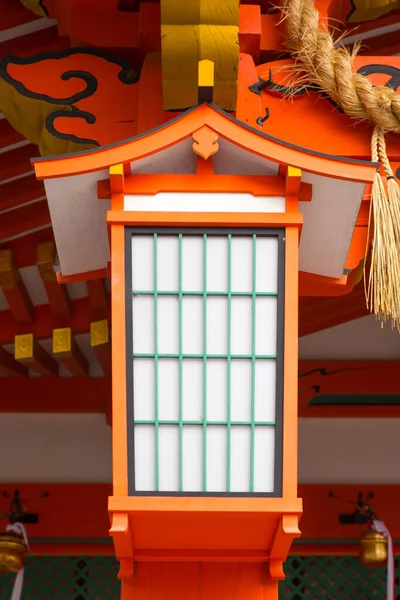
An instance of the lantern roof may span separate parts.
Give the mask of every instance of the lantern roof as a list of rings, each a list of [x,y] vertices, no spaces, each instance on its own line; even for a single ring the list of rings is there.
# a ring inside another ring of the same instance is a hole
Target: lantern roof
[[[377,165],[371,162],[343,158],[309,150],[267,135],[244,124],[212,104],[201,104],[157,128],[115,144],[74,154],[33,160],[36,176],[44,181],[56,241],[61,272],[64,277],[106,268],[110,258],[106,219],[109,202],[107,198],[99,200],[100,181],[109,179],[110,166],[123,164],[125,176],[147,174],[196,175],[198,155],[203,151],[196,149],[196,133],[205,128],[214,133],[216,147],[209,150],[215,175],[267,176],[279,176],[288,165],[301,170],[301,181],[312,188],[311,202],[299,202],[300,210],[305,218],[300,248],[300,270],[325,277],[342,278],[343,272],[366,185],[373,181]],[[172,210],[166,205],[165,210]]]

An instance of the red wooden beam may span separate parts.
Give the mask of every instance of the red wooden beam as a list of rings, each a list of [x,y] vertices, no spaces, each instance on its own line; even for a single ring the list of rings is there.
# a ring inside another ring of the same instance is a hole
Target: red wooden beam
[[[0,348],[0,373],[7,376],[22,377],[28,377],[28,369],[23,365],[14,359],[11,353],[7,352],[4,348]]]
[[[36,179],[34,175],[31,175],[2,185],[0,185],[0,210],[5,210],[17,207],[41,198],[45,198],[45,191],[43,182]],[[6,122],[4,118],[3,120],[0,120],[0,124]]]
[[[307,335],[363,317],[369,314],[366,304],[363,281],[355,287],[351,293],[343,296],[333,297],[299,297],[299,337]]]
[[[16,144],[25,140],[25,137],[14,129],[13,128],[6,119],[0,119],[0,149]]]
[[[112,484],[43,484],[5,483],[0,485],[0,513],[6,512],[15,489],[18,489],[28,511],[39,514],[39,519],[37,525],[26,525],[32,553],[71,555],[82,555],[84,540],[88,540],[89,554],[95,554],[106,551],[113,554],[113,546],[106,544],[110,528],[107,509],[108,498],[112,495]],[[291,555],[320,554],[356,554],[361,531],[358,525],[340,525],[338,515],[341,513],[350,513],[353,509],[347,501],[357,500],[358,493],[362,492],[366,498],[373,492],[372,507],[387,525],[394,539],[400,539],[400,523],[398,517],[398,508],[400,501],[400,485],[376,485],[372,483],[364,485],[299,485],[298,494],[303,500],[304,511],[300,524],[302,535],[300,543],[292,545]],[[344,500],[337,500],[330,497],[330,492]],[[396,545],[396,551],[400,552],[400,547]],[[8,498],[2,496],[5,491]],[[326,544],[327,539],[332,543]]]
[[[86,283],[87,287],[89,300],[93,313],[96,315],[100,313],[103,313],[108,310],[109,305],[109,301],[108,294],[105,287],[105,279],[98,279],[96,280],[91,280]]]
[[[47,51],[57,51],[69,48],[70,46],[70,42],[69,38],[60,38],[58,35],[58,30],[57,25],[30,34],[11,39],[0,44],[0,57],[10,53],[16,54],[19,56],[27,57]],[[37,152],[35,156],[40,156]]]
[[[4,250],[0,252],[0,286],[9,306],[13,318],[18,324],[23,325],[32,323],[33,317],[33,306],[27,291],[21,278],[19,272],[15,267],[11,250]]]
[[[24,206],[18,209],[1,214],[0,229],[0,241],[4,241],[12,237],[21,235],[32,230],[50,225],[51,221],[47,203],[47,200],[42,201]],[[2,172],[0,169],[0,176]]]
[[[0,413],[49,413],[106,414],[108,402],[111,397],[111,379],[99,378],[32,378],[28,379],[0,378]]]
[[[400,418],[400,406],[385,404],[382,397],[378,405],[325,405],[309,404],[313,399],[321,401],[321,397],[325,395],[377,395],[381,396],[400,395],[399,376],[400,361],[340,361],[318,360],[300,360],[299,365],[299,416],[310,418],[314,417],[369,418]]]
[[[58,284],[56,274],[53,268],[56,261],[56,252],[55,241],[38,244],[37,248],[36,263],[46,290],[50,305],[54,315],[58,319],[67,318],[70,314],[70,299],[66,285]]]
[[[74,335],[89,333],[92,318],[92,314],[88,298],[75,299],[71,301],[71,317],[61,320],[56,320],[49,305],[33,306],[34,321],[29,327],[29,332],[34,334],[36,340],[43,340],[52,338],[53,329],[61,327],[71,327],[72,331]],[[26,327],[19,326],[12,320],[10,311],[0,311],[0,346],[13,343],[15,335],[26,333]],[[104,318],[108,317],[107,313]]]
[[[19,176],[33,171],[31,163],[31,158],[39,155],[39,151],[36,145],[30,144],[29,145],[7,152],[3,153],[1,159],[0,182],[10,178]]]

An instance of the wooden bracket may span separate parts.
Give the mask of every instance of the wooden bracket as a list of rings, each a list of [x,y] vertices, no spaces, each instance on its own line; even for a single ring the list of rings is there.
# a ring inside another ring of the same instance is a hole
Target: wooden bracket
[[[298,526],[299,515],[282,515],[277,528],[271,548],[269,565],[270,575],[273,579],[282,580],[285,578],[283,568],[283,564],[289,554],[290,548],[294,539],[300,537],[301,533]]]
[[[107,319],[91,323],[90,331],[91,345],[97,357],[105,377],[111,377],[111,346],[109,332],[109,324]]]
[[[33,334],[27,334],[23,335],[15,335],[15,348],[14,353],[15,359],[25,365],[32,370],[43,376],[50,377],[58,377],[59,373],[59,366],[56,360],[41,347],[34,338]]]
[[[120,569],[118,575],[118,579],[130,579],[133,575],[133,543],[129,521],[129,517],[127,513],[113,513],[111,523],[110,534],[113,539],[116,557],[120,562]]]
[[[86,359],[72,335],[71,328],[53,329],[53,345],[52,349],[53,353],[60,363],[75,377],[85,377],[89,375],[89,366]]]

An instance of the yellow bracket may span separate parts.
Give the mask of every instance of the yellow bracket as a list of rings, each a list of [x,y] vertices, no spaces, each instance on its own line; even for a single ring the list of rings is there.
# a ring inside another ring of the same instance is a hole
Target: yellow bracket
[[[162,71],[163,87],[163,102],[165,110],[176,110],[185,109],[197,104],[199,93],[199,62],[206,60],[214,64],[214,88],[213,101],[224,110],[234,111],[236,107],[237,84],[239,56],[239,0],[161,0]]]

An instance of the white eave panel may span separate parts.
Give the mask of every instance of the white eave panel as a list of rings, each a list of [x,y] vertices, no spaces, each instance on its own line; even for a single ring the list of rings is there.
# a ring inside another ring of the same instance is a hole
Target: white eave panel
[[[181,212],[235,212],[250,213],[254,212],[267,213],[271,212],[276,213],[283,213],[285,210],[285,197],[270,197],[256,196],[246,193],[197,193],[183,192],[181,193],[161,193],[154,195],[126,195],[124,199],[124,209],[127,211],[158,211]]]
[[[334,278],[339,278],[343,277],[343,272],[366,184],[355,182],[351,182],[303,172],[302,182],[312,184],[312,202],[299,202],[299,208],[304,216],[304,223],[301,238],[299,253],[299,267],[301,271]]]
[[[108,178],[107,170],[82,175],[45,180],[45,186],[56,243],[61,272],[65,276],[105,268],[110,259],[110,254],[106,220],[106,213],[110,205],[109,201],[97,199],[97,181]]]

